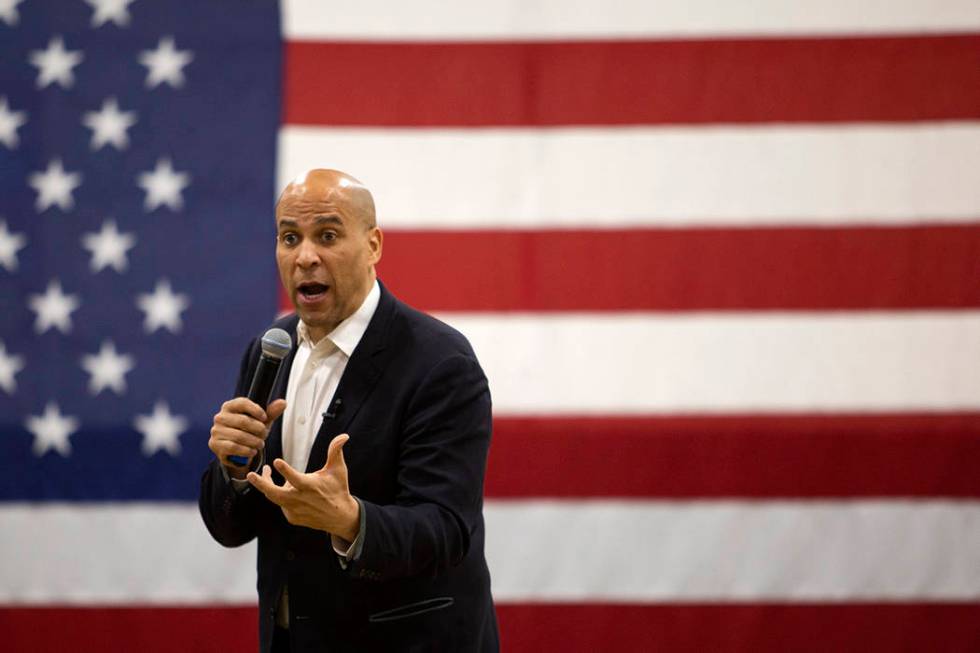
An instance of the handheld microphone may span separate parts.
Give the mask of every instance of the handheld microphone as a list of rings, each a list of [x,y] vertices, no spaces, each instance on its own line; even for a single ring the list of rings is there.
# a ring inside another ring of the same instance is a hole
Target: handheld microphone
[[[292,347],[292,341],[290,335],[282,329],[272,328],[265,333],[261,340],[262,353],[255,371],[248,393],[247,398],[265,409],[269,402],[282,360],[290,351]],[[234,464],[243,466],[249,463],[245,456],[229,455],[228,460]]]

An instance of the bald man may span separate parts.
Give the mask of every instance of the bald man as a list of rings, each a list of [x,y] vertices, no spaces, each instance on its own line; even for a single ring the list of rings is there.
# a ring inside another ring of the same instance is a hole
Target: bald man
[[[312,170],[286,187],[276,207],[276,258],[281,279],[296,312],[274,324],[292,334],[293,348],[284,361],[266,410],[245,397],[261,353],[258,337],[245,350],[234,395],[215,414],[209,445],[216,458],[203,474],[199,506],[206,526],[217,542],[233,548],[258,538],[259,643],[261,651],[498,651],[497,628],[484,549],[482,491],[491,427],[491,404],[486,378],[468,342],[459,332],[397,300],[377,278],[375,266],[381,258],[383,237],[377,225],[372,194],[355,178],[334,170]],[[228,457],[247,458],[241,466]]]

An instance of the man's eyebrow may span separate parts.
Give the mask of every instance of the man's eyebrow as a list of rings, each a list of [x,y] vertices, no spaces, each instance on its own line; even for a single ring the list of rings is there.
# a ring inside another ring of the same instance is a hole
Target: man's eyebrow
[[[321,215],[315,217],[313,220],[314,224],[319,225],[327,223],[339,226],[343,226],[343,221],[339,217],[332,215]],[[298,227],[298,222],[289,218],[283,218],[278,221],[277,225],[278,229],[287,228],[294,229]]]

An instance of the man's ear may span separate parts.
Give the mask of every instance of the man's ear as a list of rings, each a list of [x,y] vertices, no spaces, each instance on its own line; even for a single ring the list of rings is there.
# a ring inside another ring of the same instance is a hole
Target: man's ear
[[[379,227],[373,227],[369,234],[369,246],[371,250],[371,264],[375,265],[381,260],[383,247],[383,233]]]

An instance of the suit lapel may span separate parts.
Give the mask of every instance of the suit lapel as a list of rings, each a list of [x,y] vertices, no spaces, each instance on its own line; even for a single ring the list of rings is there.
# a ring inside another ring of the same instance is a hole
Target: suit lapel
[[[326,461],[327,450],[332,439],[347,429],[376,384],[386,365],[391,352],[385,351],[392,318],[396,308],[396,301],[379,281],[381,294],[378,306],[362,338],[349,360],[333,397],[324,416],[322,424],[312,447],[307,468],[308,473],[322,468]]]

